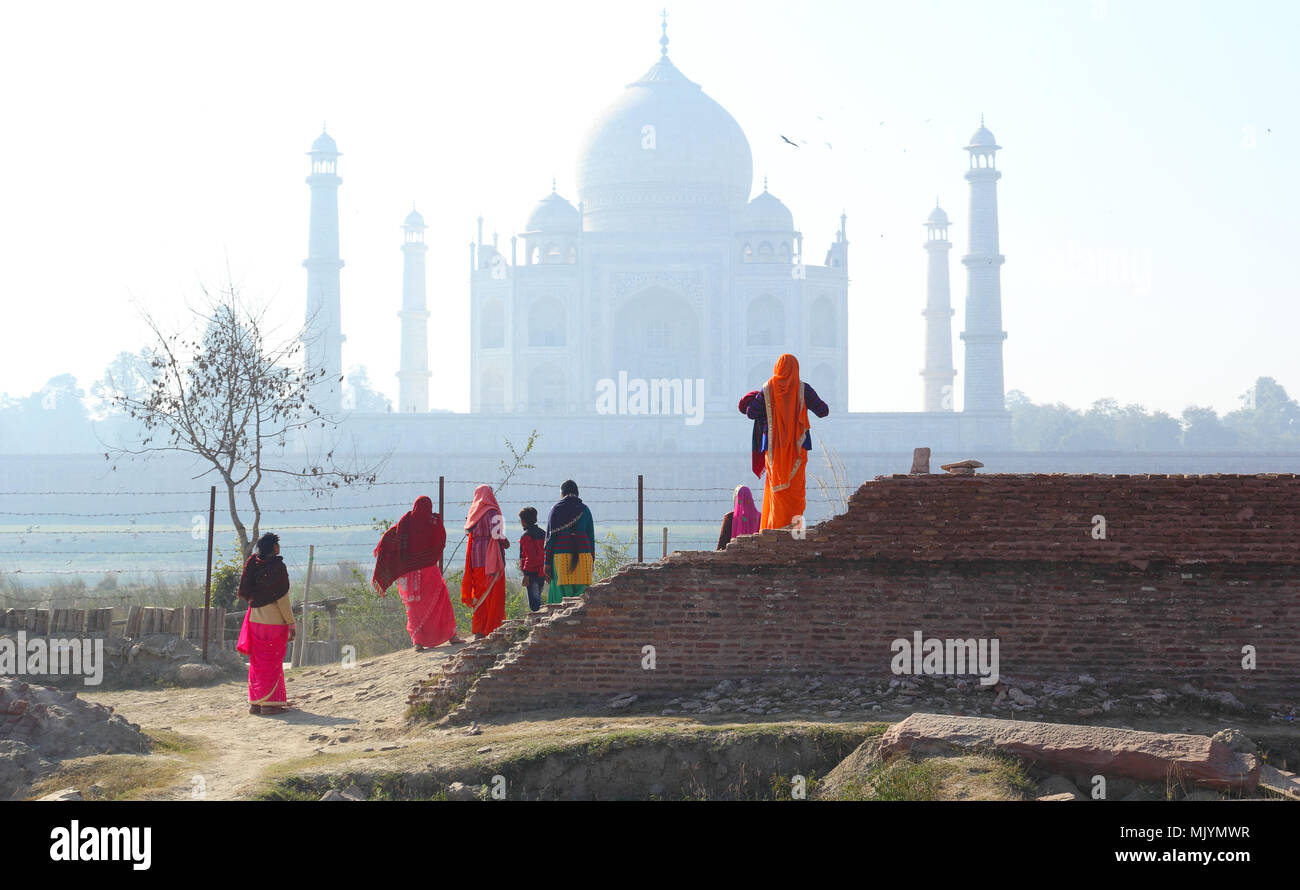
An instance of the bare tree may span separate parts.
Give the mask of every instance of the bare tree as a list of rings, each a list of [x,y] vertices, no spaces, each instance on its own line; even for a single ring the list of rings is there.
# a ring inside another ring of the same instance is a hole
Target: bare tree
[[[143,427],[143,438],[134,444],[110,447],[105,460],[175,452],[192,455],[210,466],[195,478],[216,473],[224,483],[230,516],[246,561],[260,533],[262,510],[258,490],[268,476],[285,476],[305,481],[305,489],[319,495],[344,486],[373,483],[379,466],[359,467],[354,457],[346,467],[337,465],[332,449],[317,461],[308,455],[305,466],[293,467],[287,447],[292,438],[337,425],[337,421],[316,408],[312,394],[325,383],[325,369],[302,368],[296,358],[302,349],[305,329],[278,345],[268,345],[263,337],[265,310],[246,307],[232,282],[215,297],[204,288],[207,308],[193,311],[202,334],[167,333],[147,311],[143,315],[156,341],[147,351],[152,377],[142,391],[114,393],[113,404]],[[251,504],[252,532],[242,517],[235,497],[242,487]]]

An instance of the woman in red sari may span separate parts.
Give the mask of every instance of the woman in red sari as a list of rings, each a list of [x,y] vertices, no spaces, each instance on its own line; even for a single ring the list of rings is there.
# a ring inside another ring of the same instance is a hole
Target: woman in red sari
[[[471,629],[479,637],[489,634],[504,622],[505,590],[505,568],[504,549],[509,547],[501,512],[490,486],[481,484],[476,489],[465,527],[469,540],[461,592],[461,601],[473,610]]]
[[[395,581],[407,613],[407,629],[416,651],[424,651],[447,642],[458,643],[463,642],[456,634],[455,616],[440,566],[446,539],[445,529],[441,517],[433,512],[431,498],[422,495],[416,499],[412,509],[385,532],[374,552],[376,560],[371,586],[382,596]]]
[[[289,709],[283,667],[287,645],[296,635],[289,595],[290,583],[285,565],[281,557],[278,536],[268,533],[259,538],[256,552],[248,559],[241,576],[237,595],[248,603],[236,649],[250,658],[248,687],[249,713],[257,715],[277,714]]]

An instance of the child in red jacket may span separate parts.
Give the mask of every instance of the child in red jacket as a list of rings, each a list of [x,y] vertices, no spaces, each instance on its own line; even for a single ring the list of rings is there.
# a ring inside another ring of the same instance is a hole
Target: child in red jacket
[[[528,598],[530,611],[539,611],[543,601],[542,594],[546,579],[545,556],[545,533],[537,524],[538,513],[535,507],[526,507],[518,513],[524,531],[519,541],[519,564]]]

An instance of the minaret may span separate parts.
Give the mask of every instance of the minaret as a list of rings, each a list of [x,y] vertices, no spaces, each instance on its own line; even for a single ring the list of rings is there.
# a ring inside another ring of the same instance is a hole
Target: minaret
[[[342,345],[345,339],[341,330],[340,294],[340,271],[344,264],[339,253],[339,219],[337,194],[341,179],[337,174],[337,159],[340,155],[334,140],[324,130],[311,146],[311,175],[305,180],[311,189],[309,257],[304,261],[308,282],[305,347],[305,367],[309,373],[325,370],[316,390],[315,407],[323,411],[337,411],[341,407]]]
[[[951,319],[956,312],[951,308],[948,253],[952,246],[948,239],[949,219],[936,200],[936,205],[926,221],[927,239],[924,246],[928,254],[927,297],[926,307],[922,314],[926,320],[926,343],[925,366],[921,373],[924,379],[924,412],[953,411],[954,396],[953,385],[955,374],[952,357]]]
[[[402,309],[398,314],[401,321],[401,343],[399,379],[399,411],[405,413],[428,413],[429,407],[428,329],[429,312],[426,307],[426,280],[425,267],[427,247],[424,241],[426,226],[421,215],[414,208],[403,223],[404,241],[401,249],[404,257],[403,290]]]
[[[971,185],[969,237],[969,253],[961,259],[967,270],[968,282],[966,304],[965,330],[961,335],[965,345],[964,412],[1001,412],[1005,410],[1002,344],[1006,337],[1001,318],[1000,269],[1004,259],[999,250],[996,184],[1001,175],[996,166],[996,153],[1000,148],[981,117],[981,125],[966,148],[970,159],[970,167],[965,176]]]

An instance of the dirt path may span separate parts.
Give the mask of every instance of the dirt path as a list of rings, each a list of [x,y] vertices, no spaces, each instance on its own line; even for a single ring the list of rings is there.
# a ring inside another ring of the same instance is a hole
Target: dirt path
[[[407,695],[412,685],[440,668],[461,646],[444,646],[422,654],[410,649],[362,661],[352,668],[331,665],[286,672],[289,695],[299,708],[280,716],[259,717],[248,714],[246,683],[234,682],[197,689],[132,690],[84,693],[84,699],[108,705],[146,732],[175,733],[195,746],[184,755],[187,764],[181,781],[148,797],[166,799],[233,799],[255,792],[263,783],[266,771],[276,764],[321,753],[350,755],[373,751],[398,751],[412,742],[404,718]]]

